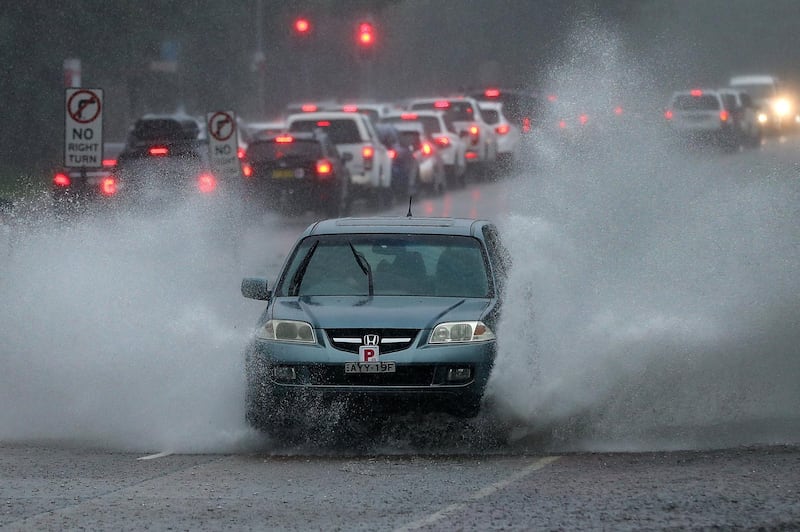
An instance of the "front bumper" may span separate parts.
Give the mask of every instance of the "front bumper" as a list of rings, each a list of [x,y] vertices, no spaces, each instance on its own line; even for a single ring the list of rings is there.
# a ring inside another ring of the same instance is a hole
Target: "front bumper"
[[[481,401],[492,367],[496,350],[495,341],[477,343],[444,345],[440,346],[416,343],[406,349],[380,356],[381,362],[391,361],[396,363],[396,373],[345,374],[345,363],[357,361],[357,355],[325,345],[304,345],[254,340],[248,348],[246,366],[251,396],[263,398],[263,409],[270,409],[275,405],[302,410],[309,401],[328,401],[345,400],[368,404],[371,410],[396,411],[419,410],[474,414]],[[469,368],[469,378],[452,379],[454,370]],[[427,331],[423,331],[419,337],[426,337]]]

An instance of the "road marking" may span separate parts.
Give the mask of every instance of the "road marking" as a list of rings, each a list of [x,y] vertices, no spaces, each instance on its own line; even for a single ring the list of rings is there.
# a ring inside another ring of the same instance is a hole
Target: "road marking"
[[[470,495],[460,502],[454,503],[430,515],[395,529],[396,532],[401,532],[413,530],[434,524],[448,516],[450,514],[463,509],[470,503],[486,498],[514,483],[558,460],[560,456],[548,456],[539,459],[528,466],[508,477],[485,487]]]
[[[171,451],[164,451],[166,452],[162,452],[155,454],[149,455],[137,458],[137,460],[149,460],[156,459],[168,456],[174,453]]]

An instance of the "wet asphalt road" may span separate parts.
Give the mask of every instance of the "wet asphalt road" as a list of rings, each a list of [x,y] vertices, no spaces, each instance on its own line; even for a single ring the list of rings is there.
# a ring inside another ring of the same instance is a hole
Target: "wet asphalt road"
[[[228,455],[185,455],[149,456],[78,449],[5,444],[0,451],[0,528],[7,530],[484,530],[489,529],[545,530],[740,529],[795,530],[800,526],[800,448],[793,446],[761,447],[718,451],[562,454],[539,454],[326,456],[309,454],[275,456],[265,451]]]

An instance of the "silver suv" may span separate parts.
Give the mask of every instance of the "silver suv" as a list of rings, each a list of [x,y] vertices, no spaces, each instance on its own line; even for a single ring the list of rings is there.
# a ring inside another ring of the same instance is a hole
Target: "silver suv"
[[[731,111],[726,106],[721,93],[717,90],[701,89],[693,89],[686,91],[677,91],[672,94],[669,105],[664,115],[671,130],[679,140],[687,142],[693,145],[705,145],[710,144],[718,146],[728,151],[736,151],[739,146],[739,138]]]

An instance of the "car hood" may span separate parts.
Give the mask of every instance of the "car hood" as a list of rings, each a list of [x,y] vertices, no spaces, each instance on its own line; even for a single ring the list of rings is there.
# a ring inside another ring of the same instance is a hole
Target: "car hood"
[[[446,321],[471,321],[483,319],[494,300],[479,298],[433,297],[389,296],[363,297],[341,296],[278,297],[272,309],[272,318],[308,321],[315,328],[354,328],[369,327],[425,329]]]

